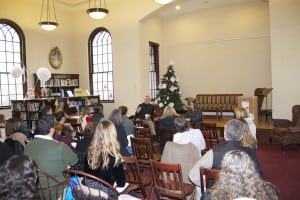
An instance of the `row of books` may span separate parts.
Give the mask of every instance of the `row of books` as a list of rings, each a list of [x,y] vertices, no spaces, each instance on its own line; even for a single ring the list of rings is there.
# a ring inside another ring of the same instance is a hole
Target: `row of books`
[[[46,87],[52,87],[67,86],[79,86],[79,80],[77,79],[51,79],[46,82]]]

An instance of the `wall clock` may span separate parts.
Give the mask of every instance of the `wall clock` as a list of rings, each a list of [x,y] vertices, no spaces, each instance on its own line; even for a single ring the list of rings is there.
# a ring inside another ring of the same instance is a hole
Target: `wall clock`
[[[52,68],[59,69],[61,67],[62,61],[62,56],[61,52],[58,47],[56,47],[52,49],[49,54],[49,61]]]

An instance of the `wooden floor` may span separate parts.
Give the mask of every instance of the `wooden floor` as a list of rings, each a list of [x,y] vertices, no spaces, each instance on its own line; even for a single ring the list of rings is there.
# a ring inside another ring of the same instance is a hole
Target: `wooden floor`
[[[272,133],[273,123],[272,125],[272,120],[269,116],[266,120],[266,118],[265,116],[261,116],[256,124],[257,131],[256,132],[257,140],[259,144],[269,144],[270,142],[270,137]],[[224,127],[225,123],[231,119],[233,119],[233,117],[223,116],[223,117],[219,119],[215,119],[217,118],[213,116],[205,116],[204,118],[204,122],[216,123],[216,125],[222,132]]]

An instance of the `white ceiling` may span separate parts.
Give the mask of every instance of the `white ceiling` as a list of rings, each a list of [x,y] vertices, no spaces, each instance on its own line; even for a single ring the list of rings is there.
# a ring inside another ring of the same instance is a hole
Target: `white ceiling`
[[[163,6],[155,12],[157,14],[162,16],[175,15],[179,13],[205,9],[233,4],[244,3],[252,1],[260,1],[267,2],[270,0],[175,0],[174,2],[164,6]],[[58,2],[71,6],[71,7],[82,3],[88,2],[88,0],[55,0]],[[180,4],[181,9],[176,11],[175,7]],[[109,4],[109,0],[106,0],[106,3]],[[148,1],[152,1],[154,0],[150,0]]]

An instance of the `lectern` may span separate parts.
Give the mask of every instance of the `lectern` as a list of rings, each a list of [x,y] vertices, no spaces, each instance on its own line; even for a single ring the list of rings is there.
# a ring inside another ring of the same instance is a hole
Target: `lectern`
[[[269,93],[274,89],[272,88],[256,88],[254,94],[256,97],[257,95],[258,101],[257,99],[258,105],[258,113],[262,113],[262,106],[264,98],[266,98],[265,109],[266,121],[268,117],[268,102],[267,98]]]

